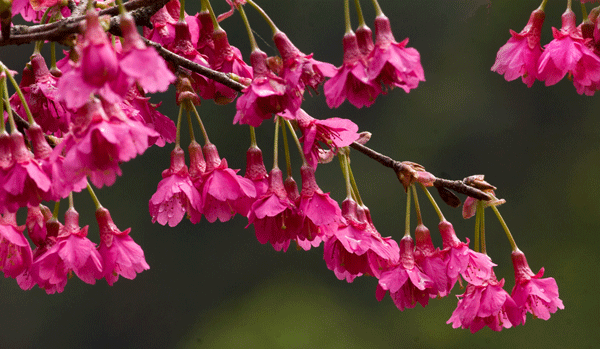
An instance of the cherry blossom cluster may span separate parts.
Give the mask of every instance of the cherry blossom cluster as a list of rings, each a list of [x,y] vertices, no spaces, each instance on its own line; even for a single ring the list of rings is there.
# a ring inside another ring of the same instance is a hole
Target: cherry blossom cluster
[[[163,1],[145,20],[137,19],[117,0],[120,15],[110,18],[99,16],[101,8],[110,8],[111,3],[15,0],[8,10],[42,26],[85,13],[72,37],[62,39],[71,47],[60,60],[47,63],[39,51],[45,40],[37,41],[31,60],[22,71],[19,85],[14,79],[16,73],[1,64],[0,93],[10,104],[0,103],[3,116],[0,132],[0,269],[27,291],[37,285],[48,293],[62,292],[72,273],[90,285],[103,278],[111,285],[121,276],[131,279],[148,268],[142,248],[130,238],[130,229],[119,230],[91,187],[110,187],[123,174],[119,165],[143,154],[150,146],[174,143],[169,164],[149,201],[151,221],[174,227],[185,219],[193,223],[227,221],[238,215],[245,217],[262,245],[268,243],[277,251],[287,251],[291,243],[306,251],[323,245],[324,264],[340,279],[350,283],[360,275],[377,278],[376,297],[380,302],[388,292],[399,310],[428,305],[429,299],[449,296],[457,281],[465,291],[448,323],[475,332],[486,326],[496,331],[525,323],[527,313],[546,320],[563,305],[554,278],[542,278],[544,270],[535,275],[504,224],[512,249],[516,283],[510,296],[503,288],[505,279],[498,280],[493,271],[494,264],[485,252],[483,212],[489,206],[504,223],[496,207],[505,201],[495,198],[494,189],[479,176],[464,180],[463,187],[470,195],[464,205],[464,218],[476,215],[475,250],[458,238],[451,223],[445,219],[426,187],[434,186],[452,196],[441,181],[418,164],[408,162],[391,164],[408,195],[404,237],[399,242],[379,234],[361,197],[350,164],[350,149],[361,149],[372,135],[344,118],[315,119],[302,108],[306,89],[317,94],[322,84],[327,106],[337,109],[346,99],[357,108],[372,105],[378,96],[398,87],[408,93],[425,80],[419,52],[394,38],[390,22],[375,0],[374,34],[365,23],[357,0],[359,25],[355,32],[350,28],[349,3],[345,1],[346,31],[342,39],[344,56],[340,68],[301,52],[253,0],[226,0],[231,10],[217,16],[208,0],[202,0],[201,12],[188,16],[179,0]],[[197,109],[203,99],[220,104],[237,103],[232,124],[249,125],[250,139],[244,176],[220,156]],[[493,69],[505,74],[508,81],[520,76],[529,85],[553,64],[538,45],[543,12],[535,10],[527,30],[513,36],[539,50],[534,67],[529,64],[535,54],[510,41],[502,50]],[[317,185],[315,171],[338,156],[347,194],[341,205]],[[95,204],[100,244],[88,240],[88,226],[81,228],[72,193],[87,189]],[[259,48],[243,8],[252,6],[268,22],[279,57],[270,57]],[[251,49],[247,65],[239,49],[231,45],[220,23],[237,11],[247,28]],[[439,215],[443,247],[435,247],[420,215],[417,188],[422,188]],[[176,122],[159,112],[146,94],[167,91],[172,84],[180,110]],[[274,123],[273,166],[267,171],[257,139],[257,129],[265,129]],[[574,82],[591,91],[600,77],[577,68],[573,69]],[[300,158],[300,185],[294,180],[289,144],[297,148]],[[528,61],[517,68],[511,55],[514,45]],[[410,227],[411,204],[414,200],[418,223],[413,238]],[[182,122],[186,116],[191,141],[182,148]],[[67,197],[69,204],[63,223],[58,220],[59,203]],[[18,210],[28,210],[25,225],[17,225]],[[279,166],[279,149],[284,148],[285,172]],[[204,145],[197,142],[194,129],[200,129]],[[17,91],[9,97],[8,80]],[[581,58],[581,67],[588,67],[589,60]],[[146,24],[141,36],[136,25]],[[44,205],[55,202],[54,211]],[[590,46],[585,39],[578,47]]]
[[[583,5],[583,21],[577,26],[576,14],[571,10],[571,0],[568,0],[567,10],[561,15],[562,25],[561,29],[552,28],[554,39],[542,48],[540,44],[542,27],[545,17],[545,7],[548,0],[544,0],[538,9],[533,11],[525,28],[519,33],[510,30],[511,37],[505,45],[498,51],[496,60],[491,70],[503,75],[508,82],[520,78],[530,88],[536,80],[543,81],[547,87],[556,84],[567,75],[574,85],[578,93],[592,96],[600,87],[600,23],[599,19],[600,7],[594,8],[587,14]],[[581,0],[581,3],[592,2],[599,2],[595,0]]]

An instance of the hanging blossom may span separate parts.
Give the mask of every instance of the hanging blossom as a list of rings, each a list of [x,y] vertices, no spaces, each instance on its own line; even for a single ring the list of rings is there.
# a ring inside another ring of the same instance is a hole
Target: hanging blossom
[[[588,95],[594,94],[593,87],[600,85],[600,59],[586,46],[586,42],[581,35],[576,26],[576,17],[569,7],[562,16],[562,27],[560,31],[555,28],[553,28],[554,39],[548,44],[539,59],[538,68],[539,79],[545,82],[546,86],[554,85],[564,77],[567,73],[573,78],[573,82],[579,94],[585,93]]]
[[[190,177],[187,166],[185,164],[185,154],[182,148],[177,145],[171,153],[171,164],[169,169],[163,171],[162,175],[163,179],[159,183],[156,191],[151,198],[149,202],[149,208],[153,223],[157,222],[162,225],[168,224],[172,227],[177,226],[187,212],[191,216],[196,216],[201,215],[201,198]]]
[[[97,209],[95,214],[99,229],[101,242],[97,252],[102,256],[103,264],[103,276],[111,287],[121,276],[132,280],[141,272],[150,268],[146,262],[142,248],[134,242],[130,235],[131,227],[122,232],[117,228],[112,219],[108,210],[102,207]]]
[[[420,270],[432,280],[433,285],[427,289],[431,298],[444,297],[448,295],[451,290],[447,288],[452,286],[447,273],[447,260],[444,260],[442,252],[439,248],[435,248],[431,238],[429,229],[420,223],[416,228],[415,233],[416,246],[414,254],[415,261]]]
[[[328,268],[333,271],[338,279],[344,279],[348,282],[352,282],[357,276],[366,275],[380,277],[381,273],[391,265],[397,265],[399,257],[399,248],[397,243],[389,237],[381,237],[371,221],[370,213],[366,207],[360,206],[351,198],[346,198],[342,204],[342,218],[337,230],[331,237],[326,237],[324,245],[324,259]]]
[[[523,82],[529,87],[533,85],[538,75],[538,61],[542,53],[542,49],[540,43],[542,26],[545,18],[545,14],[543,10],[539,8],[532,12],[528,23],[520,33],[510,30],[511,37],[505,45],[501,47],[497,54],[496,60],[491,70],[503,75],[507,81],[511,81],[521,77]]]
[[[504,283],[504,278],[498,282],[494,274],[492,277],[481,285],[467,285],[464,295],[456,296],[460,299],[456,308],[447,323],[452,323],[452,328],[457,328],[470,329],[471,333],[474,333],[486,326],[495,331],[500,331],[504,328],[509,328],[524,323],[524,315],[519,307],[507,292],[503,289]]]
[[[252,198],[248,197],[242,197],[234,202],[234,210],[243,216],[247,217],[254,202],[266,194],[269,187],[269,177],[265,167],[261,150],[256,146],[251,146],[246,153],[246,169],[244,177],[251,180],[254,185],[256,192],[256,197]]]
[[[519,249],[511,253],[515,274],[515,284],[511,295],[518,306],[522,309],[523,313],[529,312],[536,318],[540,318],[547,321],[550,317],[550,314],[554,313],[559,309],[564,309],[563,303],[558,294],[558,287],[554,278],[542,278],[544,271],[544,267],[536,274],[533,273],[528,264],[524,254]],[[523,315],[523,324],[525,321],[525,315]]]
[[[157,11],[150,19],[152,25],[152,29],[145,26],[143,28],[143,36],[152,41],[165,46],[172,44],[175,39],[176,31],[175,27],[180,15],[180,4],[179,0],[171,0]],[[191,41],[195,43],[198,39],[199,31],[199,20],[194,16],[189,16],[186,12],[184,15],[184,20],[188,25],[191,38]]]
[[[5,277],[10,277],[15,278],[30,268],[32,261],[32,251],[29,243],[23,234],[24,226],[17,226],[16,212],[12,213],[6,212],[0,215],[0,271],[3,271]]]
[[[395,41],[391,28],[390,20],[383,14],[376,17],[375,22],[375,46],[369,57],[369,64],[368,68],[369,80],[373,83],[391,87],[400,87],[407,93],[412,89],[417,87],[420,81],[425,81],[423,69],[420,60],[420,54],[415,48],[407,48],[408,38],[399,43]]]
[[[408,234],[400,241],[400,260],[398,264],[381,273],[376,291],[376,297],[378,301],[382,300],[389,289],[391,297],[398,309],[402,311],[406,308],[415,308],[417,301],[424,307],[427,305],[431,294],[437,293],[436,287],[434,281],[421,270],[415,261],[414,252],[414,241]]]

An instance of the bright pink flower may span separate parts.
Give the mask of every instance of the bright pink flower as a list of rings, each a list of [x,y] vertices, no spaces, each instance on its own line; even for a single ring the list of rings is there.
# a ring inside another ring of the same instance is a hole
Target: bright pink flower
[[[178,21],[175,25],[175,36],[174,41],[170,44],[166,45],[166,48],[175,53],[193,62],[208,68],[210,67],[206,57],[198,52],[195,48],[194,41],[194,38],[197,42],[197,38],[192,37],[191,32],[192,28],[184,21]],[[212,80],[195,72],[191,74],[192,81],[191,82],[194,89],[203,99],[214,99],[214,84]]]
[[[414,244],[413,239],[409,236],[404,236],[400,243],[400,259],[399,264],[391,267],[387,270],[381,273],[376,291],[376,298],[381,301],[389,289],[390,295],[398,309],[402,311],[406,308],[414,308],[418,301],[423,307],[427,305],[432,292],[431,289],[435,288],[434,282],[419,268],[415,262],[414,253]]]
[[[316,182],[314,169],[309,166],[303,165],[301,168],[302,188],[298,202],[298,207],[303,217],[303,223],[298,235],[297,239],[301,241],[310,241],[313,247],[319,246],[321,240],[332,235],[337,230],[341,217],[341,211],[337,202],[330,198],[329,193],[324,193],[318,186]],[[310,247],[306,243],[303,247]]]
[[[450,291],[448,288],[450,285],[450,281],[447,272],[447,260],[445,261],[439,248],[435,248],[431,238],[429,229],[422,224],[420,224],[416,227],[415,234],[416,245],[415,254],[415,260],[420,269],[432,280],[433,285],[428,288],[430,297],[433,298],[447,296]]]
[[[267,66],[267,54],[257,49],[251,53],[250,59],[253,70],[254,78],[251,84],[243,90],[243,95],[239,97],[236,103],[237,112],[234,118],[234,123],[246,124],[256,127],[260,126],[263,120],[271,118],[272,114],[280,113],[287,109],[294,103],[289,102],[299,96],[291,96],[287,95],[285,81],[271,72]],[[291,113],[296,111],[290,109]]]
[[[542,278],[545,268],[541,268],[538,274],[534,274],[530,268],[523,253],[519,250],[511,253],[515,274],[515,286],[512,291],[512,297],[518,306],[522,309],[523,313],[528,312],[532,314],[536,318],[540,318],[544,320],[548,320],[551,313],[555,313],[559,309],[564,309],[563,301],[559,299],[558,287],[554,278]],[[523,317],[523,324],[525,321],[525,314]]]
[[[481,285],[468,285],[463,295],[458,296],[460,299],[456,308],[447,323],[448,324],[452,323],[453,328],[461,328],[465,329],[469,328],[473,334],[486,326],[495,331],[499,331],[503,328],[509,328],[523,323],[523,317],[519,308],[515,302],[507,292],[503,289],[504,283],[504,278],[498,282],[494,274],[491,278]]]
[[[195,17],[197,18],[199,25],[199,36],[196,47],[199,52],[204,55],[208,57],[208,61],[211,62],[213,61],[215,52],[215,44],[213,40],[214,24],[213,26],[212,17],[209,11],[208,10],[197,13]]]
[[[202,204],[202,212],[208,221],[212,223],[218,218],[221,222],[227,221],[235,215],[234,202],[240,199],[256,197],[256,190],[252,181],[236,174],[239,170],[235,170],[228,168],[227,160],[220,158],[216,147],[212,144],[206,144],[203,148],[204,156],[206,159],[206,171],[202,175],[202,179],[201,183],[194,183],[201,196]]]
[[[4,273],[5,277],[10,277],[15,278],[19,275],[28,270],[32,262],[32,251],[29,243],[23,234],[24,226],[17,226],[16,213],[10,213],[6,212],[0,215],[0,270]]]
[[[0,177],[2,185],[0,189],[0,202],[5,210],[12,212],[16,212],[19,207],[34,206],[39,205],[41,201],[49,201],[57,199],[52,193],[51,186],[51,180],[42,168],[39,162],[33,158],[31,153],[24,143],[24,136],[17,132],[10,135],[11,150],[13,165],[4,171],[0,171]]]
[[[120,24],[124,39],[122,56],[119,60],[119,67],[127,76],[136,82],[146,92],[164,92],[175,79],[175,75],[169,70],[164,60],[161,58],[153,47],[147,47],[141,38],[138,32],[133,17],[129,14],[121,16]]]
[[[346,199],[342,204],[342,218],[337,231],[332,236],[325,239],[324,248],[324,257],[327,267],[334,272],[338,279],[344,279],[348,282],[352,282],[356,277],[364,274],[379,277],[382,271],[387,269],[391,265],[397,264],[399,257],[399,248],[396,242],[390,238],[383,238],[375,228],[371,221],[369,211],[360,206],[352,199]]]
[[[300,139],[303,145],[303,149],[307,162],[311,167],[316,168],[319,160],[319,155],[322,151],[319,142],[323,144],[336,154],[338,148],[349,146],[361,136],[357,132],[359,127],[349,119],[335,118],[331,118],[324,120],[318,120],[313,118],[302,109],[299,109],[294,116],[303,135]]]
[[[154,144],[162,148],[167,143],[173,143],[176,138],[176,127],[174,121],[157,110],[157,109],[160,104],[153,104],[149,103],[149,97],[143,97],[137,88],[133,87],[129,91],[125,100],[120,105],[124,112],[131,117],[131,119],[141,122],[146,126],[156,131],[160,136]]]
[[[234,207],[235,211],[241,215],[247,217],[252,206],[256,200],[266,194],[269,187],[268,173],[267,172],[263,160],[262,151],[255,145],[249,148],[246,154],[247,163],[244,177],[252,181],[256,190],[256,198],[241,198],[234,202],[235,206]]]
[[[121,175],[119,163],[128,161],[145,151],[158,135],[155,131],[145,126],[141,123],[130,119],[125,115],[117,104],[103,106],[97,99],[91,101],[77,113],[78,117],[73,122],[71,130],[60,145],[55,148],[54,152],[60,154],[64,148],[65,154],[63,172],[66,178],[73,181],[78,180],[86,175],[90,175],[90,181],[97,187],[114,184],[117,175]]]
[[[86,16],[86,30],[83,35],[83,39],[77,44],[81,54],[79,60],[72,69],[66,72],[58,81],[57,99],[65,103],[66,107],[74,110],[78,109],[88,102],[90,94],[97,94],[110,103],[120,102],[125,96],[130,86],[127,77],[119,68],[119,64],[116,53],[99,22],[98,15],[93,11],[89,11]]]
[[[242,55],[239,49],[230,45],[226,33],[223,29],[219,28],[212,33],[212,37],[214,45],[214,54],[209,62],[213,69],[225,73],[232,73],[241,78],[247,79],[249,83],[253,77],[252,68],[243,61]],[[221,83],[215,82],[215,102],[222,105],[232,102],[237,95],[237,92],[230,88],[225,86]]]
[[[147,39],[165,46],[172,44],[175,39],[175,25],[179,17],[180,11],[180,4],[178,0],[172,0],[154,14],[150,19],[153,28],[151,29],[145,26],[143,28],[143,34]],[[188,24],[192,42],[198,41],[199,25],[198,18],[185,14],[185,22]]]
[[[52,213],[49,208],[43,205],[33,207],[29,207],[27,213],[26,226],[28,231],[28,235],[35,245],[39,247],[44,244],[47,235],[46,222],[52,218]]]
[[[538,59],[542,53],[542,49],[540,45],[541,31],[545,15],[544,11],[539,8],[532,12],[528,23],[519,34],[510,29],[511,37],[505,45],[501,47],[497,54],[496,60],[491,70],[503,75],[507,81],[512,81],[521,76],[523,82],[530,88],[536,80],[538,67]]]
[[[56,136],[60,136],[68,131],[69,113],[57,99],[56,95],[57,89],[56,85],[58,79],[49,72],[45,61],[42,55],[38,54],[34,54],[31,58],[31,71],[27,68],[23,71],[24,77],[21,81],[20,87],[24,95],[28,105],[37,123],[43,128],[46,133],[50,134],[54,133]],[[20,115],[26,115],[19,96],[15,93],[10,99],[11,104]],[[30,84],[24,85],[25,76],[31,74],[33,79]]]
[[[282,171],[278,168],[273,168],[269,175],[269,187],[266,193],[255,201],[248,214],[248,226],[253,223],[258,241],[262,244],[270,242],[277,251],[284,250],[286,252],[291,240],[296,238],[299,230],[302,223],[302,219],[294,202],[289,198],[284,186],[282,176]]]
[[[288,90],[297,92],[302,94],[307,86],[316,92],[319,85],[324,81],[327,76],[329,78],[335,75],[336,71],[335,66],[329,63],[318,61],[312,58],[312,54],[306,55],[297,49],[283,32],[278,31],[273,37],[275,43],[281,56],[283,65],[283,72],[282,76],[288,86]]]
[[[408,38],[399,43],[396,42],[392,32],[389,20],[385,15],[376,16],[375,23],[375,46],[369,59],[369,80],[373,83],[391,87],[400,87],[407,93],[412,89],[417,87],[420,81],[425,81],[423,69],[420,60],[420,54],[415,48],[407,48]]]
[[[87,238],[88,225],[80,229],[78,219],[79,215],[73,208],[69,208],[65,214],[65,225],[60,228],[59,233],[54,244],[47,247],[47,250],[35,258],[31,266],[30,274],[37,284],[49,293],[54,293],[54,291],[62,292],[66,283],[69,272],[74,272],[81,280],[89,284],[95,284],[95,280],[102,278],[102,258],[96,249],[96,245]]]
[[[187,166],[185,164],[185,155],[181,147],[177,146],[171,153],[171,164],[169,169],[162,172],[163,179],[159,182],[157,190],[150,199],[149,204],[150,215],[152,216],[152,223],[157,222],[162,225],[168,224],[172,227],[176,226],[182,219],[187,211],[191,215],[201,215],[201,198],[190,177]]]
[[[131,227],[122,232],[117,228],[112,219],[108,210],[104,208],[96,209],[96,217],[99,227],[101,242],[98,250],[103,260],[103,276],[106,280],[108,284],[112,286],[118,279],[120,275],[131,280],[135,278],[137,274],[149,269],[149,265],[146,262],[142,248],[129,236]]]
[[[573,82],[577,89],[577,92],[581,94],[588,88],[593,85],[597,85],[600,81],[600,59],[586,46],[586,42],[576,28],[576,18],[574,13],[568,8],[562,16],[563,25],[560,31],[555,28],[553,28],[554,39],[548,44],[539,59],[539,65],[538,69],[539,79],[545,82],[546,86],[554,85],[559,81],[568,73],[573,76]]]
[[[377,97],[382,92],[380,85],[371,81],[367,73],[367,65],[366,58],[360,52],[356,36],[353,32],[345,33],[343,40],[344,54],[343,65],[337,69],[336,74],[324,84],[324,91],[327,103],[330,108],[337,108],[347,99],[352,104],[358,108],[372,105]]]
[[[375,46],[373,41],[372,32],[370,28],[365,25],[357,27],[356,34],[359,50],[364,57],[369,57],[373,50]]]
[[[466,243],[461,242],[457,237],[451,223],[447,221],[441,221],[438,226],[443,240],[443,248],[442,253],[445,263],[447,263],[447,275],[449,279],[448,292],[453,288],[460,274],[469,284],[481,285],[491,278],[493,274],[492,267],[496,265],[491,260],[487,255],[469,249],[468,244],[468,238]]]

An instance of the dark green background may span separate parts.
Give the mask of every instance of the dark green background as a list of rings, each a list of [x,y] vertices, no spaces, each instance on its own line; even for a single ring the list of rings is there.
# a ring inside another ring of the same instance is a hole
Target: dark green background
[[[398,41],[410,36],[410,46],[420,51],[427,81],[408,94],[398,89],[378,98],[374,106],[358,110],[347,103],[332,111],[326,106],[323,94],[312,98],[306,93],[305,110],[316,118],[347,117],[374,134],[368,145],[394,158],[419,162],[435,175],[456,180],[477,173],[499,188],[496,195],[508,201],[500,209],[535,273],[544,265],[547,276],[556,278],[565,307],[546,321],[528,317],[526,325],[496,333],[487,328],[475,334],[445,324],[457,304],[455,296],[431,301],[428,307],[398,311],[388,296],[381,304],[374,298],[376,279],[363,277],[350,284],[338,280],[325,266],[320,248],[305,252],[292,249],[283,254],[257,242],[252,228],[244,229],[246,220],[238,216],[232,222],[192,225],[186,220],[174,229],[151,223],[147,203],[169,162],[170,147],[154,148],[122,167],[124,174],[113,187],[96,191],[120,228],[132,227],[131,235],[143,248],[151,268],[131,281],[122,278],[111,288],[102,280],[92,287],[73,277],[61,294],[48,296],[39,287],[24,293],[12,279],[0,279],[0,348],[130,347],[235,348],[384,348],[389,347],[590,348],[599,341],[598,258],[600,215],[600,125],[598,97],[579,96],[567,78],[550,88],[537,81],[531,89],[518,80],[510,83],[490,70],[497,51],[509,38],[508,29],[520,31],[539,1],[493,1],[489,8],[485,0],[398,1],[380,0]],[[343,1],[258,1],[303,52],[315,52],[316,59],[342,64]],[[393,173],[353,151],[352,160],[361,193],[381,234],[402,238],[405,196]],[[236,106],[217,107],[209,100],[199,108],[211,138],[233,168],[244,168],[244,155],[249,143],[247,127],[231,126]],[[508,292],[514,284],[509,245],[491,211],[487,215],[488,252],[497,264],[496,275],[505,278]],[[339,201],[343,200],[343,181],[336,163],[319,167],[317,175],[321,187]],[[33,46],[0,47],[0,59],[19,72]],[[248,57],[247,39],[238,14],[222,22],[231,40]],[[551,40],[551,26],[559,26],[566,1],[549,1],[542,39],[544,45]],[[89,238],[99,241],[90,198],[84,193],[75,196],[82,224],[91,224]],[[267,28],[252,9],[247,10],[261,48],[271,55],[276,53]],[[453,222],[460,238],[472,236],[474,222],[462,220],[459,209],[443,208],[447,218]],[[272,164],[271,123],[257,130],[268,168]],[[421,196],[425,222],[436,235],[437,217]],[[170,89],[160,110],[175,119],[177,113]],[[370,2],[362,1],[369,25],[374,15]],[[218,13],[226,10],[224,1],[212,1]]]

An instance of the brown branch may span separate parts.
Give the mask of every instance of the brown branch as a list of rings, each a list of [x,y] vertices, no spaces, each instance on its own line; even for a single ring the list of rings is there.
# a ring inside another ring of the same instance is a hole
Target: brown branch
[[[411,178],[416,171],[412,167],[407,165],[402,162],[393,159],[359,143],[354,142],[350,146],[355,149],[366,155],[370,158],[389,168],[393,169],[400,180],[402,181],[402,178]],[[465,180],[450,180],[436,177],[433,183],[434,187],[441,187],[450,189],[458,193],[464,194],[479,200],[488,201],[492,199],[488,194],[466,183]]]

